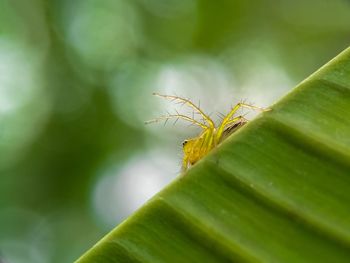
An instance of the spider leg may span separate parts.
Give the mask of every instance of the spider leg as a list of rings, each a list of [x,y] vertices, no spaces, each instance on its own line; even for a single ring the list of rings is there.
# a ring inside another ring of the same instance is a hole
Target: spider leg
[[[204,113],[201,109],[189,100],[187,99],[176,96],[168,95],[164,95],[156,93],[153,93],[153,95],[160,97],[162,97],[168,99],[172,101],[177,101],[182,102],[182,103],[187,105],[192,108],[201,115],[204,119],[209,125],[210,127],[214,128],[215,126],[214,122],[213,122],[209,116]]]
[[[189,160],[188,156],[184,156],[183,159],[182,163],[181,172],[185,172],[187,169]]]
[[[209,128],[201,134],[202,139],[197,141],[197,143],[196,147],[198,152],[197,154],[199,158],[198,159],[198,160],[202,158],[204,156],[212,149],[215,147],[215,143],[214,134],[215,134],[214,130]]]
[[[239,107],[244,108],[255,110],[263,112],[266,111],[270,111],[270,109],[268,109],[260,107],[254,106],[254,105],[243,102],[239,103],[236,106],[238,105]]]
[[[217,144],[220,140],[222,136],[224,130],[227,125],[236,121],[241,120],[244,118],[241,116],[237,117],[232,119],[233,115],[241,108],[245,108],[254,110],[265,111],[269,110],[270,109],[266,109],[241,102],[237,104],[231,109],[231,110],[225,117],[222,121],[217,131],[216,136],[216,142]]]
[[[248,122],[248,120],[243,116],[240,116],[236,117],[227,121],[224,125],[227,126],[227,125],[241,121]]]
[[[156,123],[165,120],[166,123],[167,121],[168,120],[172,118],[181,119],[188,121],[200,127],[205,130],[209,128],[209,127],[199,122],[192,118],[185,115],[179,114],[170,114],[168,115],[159,117],[145,122],[145,124]]]

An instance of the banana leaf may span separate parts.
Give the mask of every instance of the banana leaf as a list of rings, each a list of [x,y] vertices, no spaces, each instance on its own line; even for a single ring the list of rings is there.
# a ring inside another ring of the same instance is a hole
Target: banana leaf
[[[338,56],[301,83],[277,103],[271,106],[272,110],[264,113],[232,135],[213,151],[167,187],[100,241],[80,258],[76,263],[148,262],[152,263],[211,262],[281,262],[286,263],[309,262],[350,262],[350,48]]]

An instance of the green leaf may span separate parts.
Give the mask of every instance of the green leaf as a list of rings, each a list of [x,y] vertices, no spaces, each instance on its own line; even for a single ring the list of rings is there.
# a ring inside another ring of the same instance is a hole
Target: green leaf
[[[314,262],[350,262],[350,49],[348,49],[299,85],[289,94],[272,107],[272,111],[266,112],[231,136],[219,147],[189,170],[185,176],[181,177],[157,195],[142,208],[110,233],[76,262],[81,263],[144,262],[164,262],[168,263],[193,262],[303,262],[307,263]]]

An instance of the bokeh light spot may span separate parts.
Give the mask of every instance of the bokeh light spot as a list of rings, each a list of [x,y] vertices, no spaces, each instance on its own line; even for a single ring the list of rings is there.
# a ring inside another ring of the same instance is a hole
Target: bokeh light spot
[[[121,167],[107,167],[107,170],[100,176],[93,193],[93,198],[92,200],[94,209],[99,219],[110,228],[115,226],[138,208],[159,191],[174,178],[177,174],[176,170],[179,170],[175,162],[163,152],[159,151],[157,152],[146,153],[142,156],[135,157]]]
[[[49,101],[43,89],[43,80],[41,76],[44,51],[36,51],[9,39],[4,38],[0,38],[0,151],[3,152],[0,162],[0,167],[11,165],[13,161],[21,156],[22,149],[35,138],[40,131],[46,119],[49,109]]]
[[[67,39],[78,53],[85,63],[93,68],[107,70],[115,66],[124,58],[128,57],[136,51],[140,35],[138,32],[139,25],[137,19],[136,12],[131,3],[127,1],[119,0],[114,1],[108,0],[97,1],[93,0],[84,1],[82,0],[74,3],[74,8],[77,12],[71,13],[72,3],[67,1],[67,11],[63,19],[67,19],[68,23],[66,30]]]

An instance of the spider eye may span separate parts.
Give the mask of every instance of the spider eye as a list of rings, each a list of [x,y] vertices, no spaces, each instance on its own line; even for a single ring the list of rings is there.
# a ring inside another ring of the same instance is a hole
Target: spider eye
[[[183,141],[182,146],[183,144],[183,148],[188,142],[188,140],[184,140],[186,141]]]

